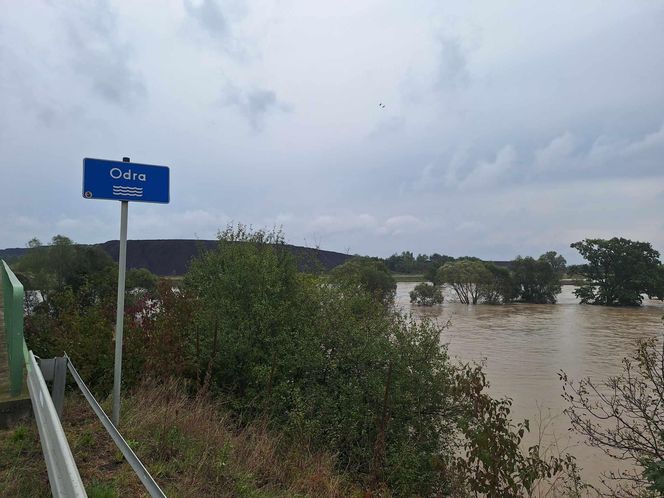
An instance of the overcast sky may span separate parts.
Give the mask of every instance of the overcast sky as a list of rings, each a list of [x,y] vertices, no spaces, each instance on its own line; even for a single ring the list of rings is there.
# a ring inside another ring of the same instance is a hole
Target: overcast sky
[[[647,0],[522,2],[414,0],[269,0],[0,1],[0,247],[24,246],[34,235],[46,241],[59,232],[85,244],[119,238],[119,203],[81,198],[82,158],[93,157],[163,165],[171,167],[171,204],[129,204],[129,238],[211,238],[231,220],[260,227],[282,225],[289,242],[345,252],[384,256],[404,250],[504,259],[556,250],[576,262],[570,243],[588,237],[622,236],[651,242],[664,251],[664,2]]]

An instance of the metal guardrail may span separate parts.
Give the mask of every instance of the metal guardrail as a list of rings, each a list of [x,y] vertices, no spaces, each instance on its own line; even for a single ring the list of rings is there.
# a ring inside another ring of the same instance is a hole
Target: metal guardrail
[[[152,498],[166,498],[166,496],[102,409],[81,378],[65,352],[64,358],[39,359],[27,348],[23,335],[24,290],[22,285],[5,262],[0,259],[3,285],[2,289],[5,308],[5,325],[10,369],[11,395],[20,394],[23,384],[23,364],[27,371],[27,384],[38,429],[52,493],[55,498],[86,498],[87,494],[60,421],[66,376],[65,363],[84,396],[113,440],[141,481]],[[53,396],[47,389],[44,373],[49,381],[53,381]]]
[[[9,361],[10,395],[14,397],[19,395],[23,388],[23,377],[24,355],[25,351],[23,333],[24,298],[25,294],[23,286],[3,259],[0,268],[2,275],[6,343]]]
[[[87,495],[57,413],[39,366],[33,353],[29,350],[27,361],[27,371],[28,387],[36,420],[52,493],[55,498],[85,498]]]
[[[166,496],[153,478],[141,462],[113,424],[87,387],[65,352],[65,357],[69,371],[86,399],[113,440],[118,448],[141,481],[152,498],[166,498]]]
[[[20,394],[23,388],[23,366],[26,365],[28,389],[37,426],[52,493],[55,498],[83,498],[87,496],[58,415],[40,368],[32,351],[28,351],[23,334],[24,297],[25,295],[23,286],[5,262],[1,260],[2,286],[4,306],[4,317],[10,376],[10,395],[15,396]]]

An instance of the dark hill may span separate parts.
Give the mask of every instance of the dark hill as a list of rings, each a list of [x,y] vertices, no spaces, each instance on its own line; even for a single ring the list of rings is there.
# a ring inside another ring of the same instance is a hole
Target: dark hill
[[[173,239],[169,240],[129,240],[127,244],[127,268],[146,268],[156,275],[163,276],[175,276],[185,274],[189,262],[203,250],[215,248],[217,240],[200,240]],[[329,270],[347,261],[351,256],[341,253],[290,245],[284,247],[295,256],[300,270]],[[117,263],[119,255],[119,240],[115,240],[95,245],[107,252]],[[11,248],[0,250],[0,259],[13,260],[25,254],[28,248]]]

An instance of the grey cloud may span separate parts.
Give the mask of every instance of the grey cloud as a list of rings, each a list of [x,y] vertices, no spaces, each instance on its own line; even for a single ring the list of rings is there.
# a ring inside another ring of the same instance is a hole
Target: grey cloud
[[[658,175],[662,172],[661,159],[664,154],[664,124],[657,129],[648,131],[641,135],[629,139],[622,137],[609,137],[602,134],[589,142],[568,132],[554,138],[545,146],[536,150],[534,154],[534,166],[531,177],[534,182],[544,179],[563,181],[571,176],[578,178],[609,177],[632,177]]]
[[[196,28],[186,30],[188,35],[198,42],[220,51],[226,56],[230,56],[235,62],[245,64],[256,58],[260,58],[250,40],[246,37],[237,36],[234,32],[234,26],[247,17],[248,7],[243,0],[203,0],[199,2],[191,0],[182,0],[187,17],[185,24]]]
[[[404,129],[406,122],[405,118],[402,116],[390,116],[380,121],[370,133],[369,132],[368,138],[380,138],[387,134],[394,134],[399,132]]]
[[[68,12],[65,17],[74,66],[77,71],[89,78],[93,91],[108,103],[128,109],[132,109],[142,102],[147,95],[147,91],[140,73],[131,67],[131,47],[120,38],[117,26],[117,17],[106,0],[98,0],[92,5],[84,7],[73,13]]]
[[[440,36],[438,43],[438,62],[439,66],[435,86],[436,89],[452,90],[467,86],[470,80],[467,64],[467,52],[462,45],[459,38],[444,36]]]
[[[275,92],[271,90],[256,88],[248,90],[242,90],[232,85],[228,85],[224,93],[222,100],[223,105],[235,107],[246,117],[253,131],[258,132],[262,131],[265,121],[266,116],[274,111],[281,112],[289,112],[293,109],[290,105],[279,100]]]
[[[517,155],[514,147],[510,145],[505,145],[496,155],[494,161],[489,161],[483,160],[478,163],[459,184],[459,188],[463,190],[483,188],[493,188],[498,184],[504,183],[509,177],[516,166]]]
[[[43,83],[43,76],[49,69],[31,44],[25,43],[19,48],[13,49],[10,42],[15,40],[16,34],[9,31],[0,21],[0,59],[3,69],[0,73],[0,96],[2,107],[6,108],[1,119],[8,117],[10,100],[14,101],[20,109],[37,118],[38,123],[50,128],[60,122],[60,110],[58,104],[51,94],[45,94],[39,91]],[[0,127],[0,137],[2,134],[4,127]]]
[[[21,244],[35,235],[47,240],[56,229],[69,232],[75,240],[93,242],[117,237],[117,212],[111,203],[85,201],[80,194],[80,158],[87,154],[110,158],[128,155],[134,160],[172,166],[172,204],[153,208],[138,204],[131,210],[130,237],[208,237],[228,218],[261,225],[267,217],[283,224],[288,238],[297,241],[316,233],[326,237],[320,246],[382,256],[405,249],[497,258],[567,249],[570,242],[591,235],[621,235],[664,244],[661,226],[664,143],[664,73],[662,11],[646,2],[564,2],[554,8],[535,2],[487,12],[463,1],[443,3],[429,0],[414,4],[374,2],[247,2],[243,0],[193,0],[159,3],[77,0],[70,2],[11,2],[0,17],[0,143],[6,161],[2,179],[11,185],[0,206],[19,220],[0,229],[4,245]],[[388,100],[384,113],[375,108],[378,99]]]
[[[417,176],[404,184],[403,193],[408,196],[412,193],[445,190],[472,190],[509,188],[515,184],[555,184],[575,180],[659,176],[663,173],[661,159],[664,155],[664,125],[629,139],[601,135],[593,139],[584,138],[567,130],[540,145],[525,144],[503,146],[494,153],[494,159],[488,160],[462,147],[453,154],[426,163]]]
[[[186,11],[196,22],[200,27],[213,37],[218,38],[222,38],[227,36],[229,32],[229,24],[219,5],[213,0],[204,0],[197,6],[190,0],[184,0],[184,6]]]
[[[513,145],[505,145],[495,153],[493,160],[481,159],[471,156],[468,150],[461,148],[449,158],[426,164],[414,181],[409,182],[403,192],[407,195],[419,192],[438,191],[442,189],[449,191],[467,191],[493,189],[498,189],[512,183],[518,171],[519,165],[517,151]]]
[[[545,172],[557,169],[567,164],[574,154],[576,147],[576,143],[575,139],[571,133],[567,132],[555,138],[547,145],[535,151],[535,160],[534,167],[537,172]]]

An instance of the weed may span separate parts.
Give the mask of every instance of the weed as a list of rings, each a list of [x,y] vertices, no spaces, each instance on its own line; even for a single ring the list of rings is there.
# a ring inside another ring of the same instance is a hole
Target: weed
[[[97,482],[90,485],[87,489],[87,493],[89,498],[117,498],[119,495],[117,489],[112,484],[104,483],[99,483]]]

